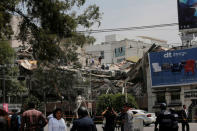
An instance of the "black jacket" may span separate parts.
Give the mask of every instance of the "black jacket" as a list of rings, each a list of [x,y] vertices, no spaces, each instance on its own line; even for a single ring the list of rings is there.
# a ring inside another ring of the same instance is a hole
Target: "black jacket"
[[[71,131],[97,131],[96,127],[92,119],[88,117],[83,117],[81,118],[80,118],[76,120],[73,122],[73,127],[72,125]]]
[[[188,116],[185,111],[186,110],[181,110],[181,114],[182,122],[188,122]]]

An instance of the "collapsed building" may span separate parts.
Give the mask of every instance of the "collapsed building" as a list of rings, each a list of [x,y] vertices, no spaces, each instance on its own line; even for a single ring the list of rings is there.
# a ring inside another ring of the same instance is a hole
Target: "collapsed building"
[[[72,114],[75,107],[75,98],[80,95],[84,97],[91,107],[90,108],[96,109],[96,105],[94,101],[96,101],[98,97],[102,94],[107,94],[114,93],[112,94],[120,93],[124,93],[125,84],[125,80],[127,77],[127,72],[129,71],[136,61],[136,60],[132,59],[115,64],[109,65],[104,67],[101,65],[97,65],[91,64],[83,68],[76,68],[71,65],[66,66],[62,65],[58,67],[58,72],[64,72],[63,75],[70,74],[73,78],[71,83],[72,85],[68,87],[73,89],[59,89],[57,90],[52,88],[46,95],[46,100],[44,100],[43,95],[44,92],[41,90],[40,86],[43,86],[41,82],[39,86],[32,76],[34,71],[38,68],[37,61],[32,59],[27,58],[32,55],[25,55],[27,54],[32,54],[29,52],[30,48],[27,50],[19,50],[18,53],[19,60],[17,60],[21,74],[19,80],[26,80],[26,85],[29,91],[27,92],[32,92],[37,90],[37,94],[40,99],[46,102],[46,106],[47,112],[51,112],[54,108],[59,107],[65,107],[65,112],[69,112],[66,114]],[[127,81],[126,85],[128,89],[128,93],[136,94],[136,90],[132,90],[133,83]],[[24,95],[24,98],[29,96],[28,95]],[[63,97],[63,99],[60,98]],[[47,73],[47,68],[46,71]]]

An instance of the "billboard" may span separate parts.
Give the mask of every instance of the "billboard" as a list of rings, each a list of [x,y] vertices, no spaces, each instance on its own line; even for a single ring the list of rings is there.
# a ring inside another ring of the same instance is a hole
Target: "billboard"
[[[153,52],[149,53],[149,61],[150,67],[151,79],[152,87],[157,87],[172,86],[185,85],[197,83],[197,48],[190,48],[192,49],[177,50],[171,51]]]
[[[178,0],[178,14],[179,28],[180,30],[187,29],[197,28],[197,0]]]

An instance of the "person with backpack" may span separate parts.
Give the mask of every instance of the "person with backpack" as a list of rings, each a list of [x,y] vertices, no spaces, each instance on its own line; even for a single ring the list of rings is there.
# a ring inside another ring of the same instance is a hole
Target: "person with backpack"
[[[173,131],[178,131],[179,126],[178,125],[178,115],[176,111],[175,112],[174,108],[171,108],[170,111],[172,115],[172,127]]]
[[[17,113],[17,110],[12,110],[13,113],[11,117],[11,126],[10,130],[13,131],[19,131],[20,126],[19,121],[19,117]]]
[[[158,113],[155,124],[155,131],[175,131],[173,127],[174,126],[173,124],[176,119],[173,118],[177,115],[172,114],[171,112],[167,110],[167,106],[166,103],[162,103],[160,106],[161,111]],[[159,124],[159,130],[157,127]]]

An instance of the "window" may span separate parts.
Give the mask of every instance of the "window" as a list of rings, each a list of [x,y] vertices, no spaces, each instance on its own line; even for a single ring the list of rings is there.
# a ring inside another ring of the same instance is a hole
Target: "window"
[[[123,49],[122,47],[120,48],[118,49],[120,49],[120,53],[122,53]]]
[[[175,92],[171,93],[171,101],[181,100],[180,99],[180,92]]]
[[[190,92],[185,92],[184,95],[185,98],[197,97],[197,91],[188,91]]]
[[[161,92],[163,93],[159,93],[156,95],[157,103],[161,103],[165,102],[165,92]]]
[[[104,51],[102,51],[101,50],[100,55],[102,58],[103,60],[104,58]]]
[[[120,48],[116,48],[114,49],[115,57],[125,56],[125,47],[118,47]]]

